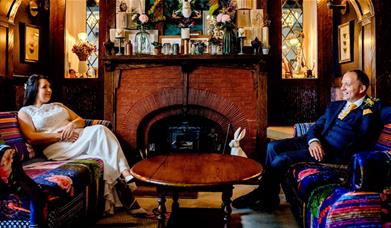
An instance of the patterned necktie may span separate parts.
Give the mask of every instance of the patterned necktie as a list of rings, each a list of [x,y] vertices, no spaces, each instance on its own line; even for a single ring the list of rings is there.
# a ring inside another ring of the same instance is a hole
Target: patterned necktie
[[[353,103],[351,103],[345,111],[341,114],[340,114],[338,118],[341,120],[342,120],[353,110],[358,106]]]

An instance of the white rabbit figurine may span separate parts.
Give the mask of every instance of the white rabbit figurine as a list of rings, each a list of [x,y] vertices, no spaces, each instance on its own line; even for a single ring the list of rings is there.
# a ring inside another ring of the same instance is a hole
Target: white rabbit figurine
[[[234,135],[234,139],[229,143],[229,145],[231,148],[231,155],[241,156],[243,157],[247,157],[246,153],[241,148],[239,143],[241,139],[243,139],[246,133],[246,129],[242,129],[244,130],[242,132],[240,127],[235,131]]]

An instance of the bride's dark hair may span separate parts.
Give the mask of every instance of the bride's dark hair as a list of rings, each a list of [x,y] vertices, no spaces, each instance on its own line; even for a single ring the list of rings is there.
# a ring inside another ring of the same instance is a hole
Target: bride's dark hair
[[[35,101],[38,92],[39,86],[39,80],[42,79],[48,79],[48,77],[44,75],[34,74],[30,76],[27,81],[24,85],[25,89],[24,96],[23,106],[33,105]]]

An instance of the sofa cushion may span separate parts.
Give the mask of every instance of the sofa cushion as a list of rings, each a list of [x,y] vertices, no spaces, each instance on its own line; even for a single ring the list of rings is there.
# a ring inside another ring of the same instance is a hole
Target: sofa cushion
[[[350,191],[340,196],[334,203],[327,205],[322,206],[325,207],[331,207],[325,222],[325,227],[382,227],[381,215],[382,207],[381,209],[382,202],[379,193],[373,192],[359,192]]]
[[[58,196],[73,196],[85,190],[84,188],[91,183],[98,179],[99,175],[103,175],[103,162],[99,159],[90,158],[92,159],[58,161],[39,161],[23,166],[23,168],[27,175],[31,178],[45,190],[49,191],[52,194]]]
[[[0,112],[0,134],[6,144],[11,146],[15,148],[19,155],[22,161],[26,161],[34,157],[35,157],[36,154],[33,148],[25,142],[24,138],[21,133],[17,122],[17,112]]]
[[[390,150],[391,148],[391,123],[385,125],[384,126],[378,139],[375,145],[375,150]]]
[[[326,219],[330,211],[331,207],[341,196],[349,191],[349,190],[343,187],[339,186],[335,184],[330,184],[315,188],[311,194],[308,200],[306,213],[305,217],[305,221],[306,227],[325,227]]]

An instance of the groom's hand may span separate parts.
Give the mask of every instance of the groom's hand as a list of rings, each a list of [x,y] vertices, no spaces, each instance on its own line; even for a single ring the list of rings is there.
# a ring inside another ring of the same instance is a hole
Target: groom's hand
[[[319,141],[314,141],[310,143],[309,148],[309,152],[312,157],[316,160],[318,161],[322,161],[324,157],[324,151]]]

